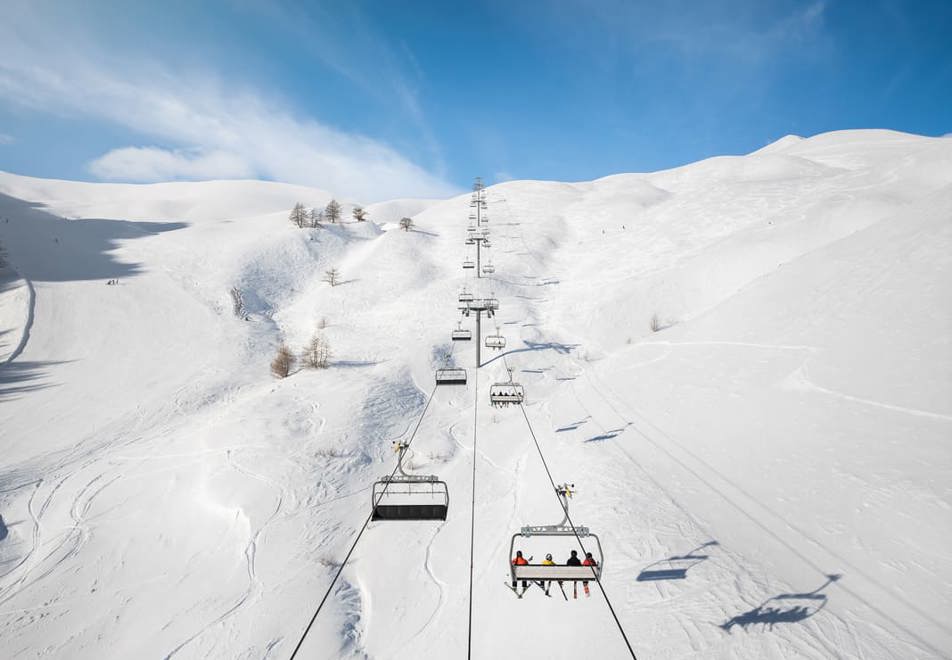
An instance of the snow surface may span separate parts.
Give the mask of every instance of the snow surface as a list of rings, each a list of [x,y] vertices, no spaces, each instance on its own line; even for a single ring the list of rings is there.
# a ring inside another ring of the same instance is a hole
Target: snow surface
[[[628,654],[601,593],[567,602],[533,588],[519,601],[507,587],[510,537],[521,525],[556,523],[561,513],[520,410],[490,408],[487,388],[511,367],[527,391],[527,412],[556,481],[574,481],[573,520],[599,534],[605,553],[603,585],[639,658],[941,658],[952,648],[952,140],[880,131],[850,131],[783,140],[748,156],[715,158],[661,173],[618,175],[586,183],[508,182],[487,189],[496,276],[475,283],[461,267],[469,195],[447,200],[398,200],[369,206],[371,221],[301,231],[286,221],[292,204],[326,205],[328,192],[274,183],[239,181],[134,186],[47,181],[0,173],[0,236],[13,266],[0,274],[0,653],[10,658],[287,658],[369,511],[371,483],[394,467],[391,440],[410,437],[444,356],[469,370],[469,387],[438,389],[410,449],[410,465],[450,484],[450,515],[445,523],[370,523],[302,650],[303,658],[451,658],[466,654],[473,460],[476,464],[473,658],[623,658]],[[504,358],[487,350],[477,376],[474,346],[450,343],[460,286],[501,299],[497,325],[509,342]],[[273,380],[268,365],[279,340],[301,348],[323,318],[332,367]],[[522,542],[527,554],[565,556],[571,544]],[[327,268],[339,267],[344,283],[332,288],[322,280]],[[411,214],[417,230],[403,233],[393,223]],[[244,309],[234,315],[231,288],[240,289]]]

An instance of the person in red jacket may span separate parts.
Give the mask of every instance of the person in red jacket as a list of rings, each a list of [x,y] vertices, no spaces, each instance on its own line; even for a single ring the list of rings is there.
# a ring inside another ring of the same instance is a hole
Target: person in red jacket
[[[520,550],[516,552],[516,557],[512,559],[512,564],[515,566],[523,566],[528,565],[532,557],[527,560],[523,555],[522,551]],[[523,594],[529,586],[527,581],[522,580]],[[517,587],[517,582],[513,579],[512,586],[513,590],[515,591]]]
[[[597,567],[597,562],[595,561],[591,552],[586,552],[586,557],[581,563],[582,566],[586,566]],[[590,598],[589,581],[583,581],[583,588],[586,596]]]

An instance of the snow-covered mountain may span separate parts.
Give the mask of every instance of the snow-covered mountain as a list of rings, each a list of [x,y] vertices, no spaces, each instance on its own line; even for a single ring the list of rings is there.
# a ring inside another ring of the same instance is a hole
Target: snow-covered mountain
[[[298,230],[286,218],[295,202],[322,207],[331,192],[258,181],[114,185],[50,181],[0,173],[0,238],[10,263],[0,273],[0,652],[8,658],[287,658],[370,510],[370,484],[394,468],[393,440],[409,438],[427,402],[442,355],[470,371],[467,388],[437,388],[410,448],[410,467],[447,481],[451,503],[446,523],[370,523],[297,657],[456,658],[466,654],[471,602],[473,658],[630,658],[602,593],[547,597],[534,586],[519,600],[506,587],[511,537],[524,524],[556,523],[562,514],[521,410],[490,408],[487,389],[511,368],[528,393],[525,410],[554,479],[576,484],[571,517],[597,534],[604,550],[603,586],[638,658],[941,658],[952,648],[952,264],[952,140],[880,131],[844,131],[803,139],[790,136],[748,156],[715,158],[660,173],[619,175],[584,183],[513,181],[486,189],[495,274],[477,282],[461,268],[470,198],[394,201],[368,206],[370,221]],[[450,342],[462,288],[501,301],[494,326],[509,340],[504,354],[485,352],[477,375],[473,343]],[[268,366],[280,341],[300,350],[319,326],[332,351],[332,367],[273,379]],[[527,555],[567,554],[570,540],[519,540]],[[470,601],[470,509],[475,496],[473,587]],[[323,282],[329,268],[340,269],[341,285]],[[411,215],[416,229],[404,233],[395,223]],[[240,292],[243,308],[236,316],[232,290]]]

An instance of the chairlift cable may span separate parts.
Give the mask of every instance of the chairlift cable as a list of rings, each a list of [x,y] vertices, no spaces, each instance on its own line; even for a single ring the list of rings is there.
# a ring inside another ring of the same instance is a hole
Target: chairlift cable
[[[479,408],[478,399],[478,367],[474,372],[474,389],[475,395],[474,412],[473,457],[471,511],[471,535],[470,550],[468,622],[467,656],[468,660],[472,657],[472,627],[473,593],[474,553],[475,523],[476,468],[477,462],[476,449],[478,412]]]
[[[388,480],[363,524],[354,541],[338,569],[292,653],[289,660],[294,660],[304,641],[322,609],[342,572],[373,516],[373,511],[386,493],[390,480]],[[407,442],[408,449],[419,429],[437,390],[439,386],[435,384],[428,397],[424,408]],[[390,479],[394,477],[400,465],[399,460],[390,475]]]
[[[550,471],[539,443],[525,409],[524,404],[519,404],[531,436],[538,452],[544,468],[568,523],[571,528],[584,555],[585,549],[581,539],[570,517],[567,506],[558,495],[557,487]],[[634,650],[609,598],[601,582],[599,572],[593,570],[593,577],[598,585],[615,622],[633,660],[637,660]]]

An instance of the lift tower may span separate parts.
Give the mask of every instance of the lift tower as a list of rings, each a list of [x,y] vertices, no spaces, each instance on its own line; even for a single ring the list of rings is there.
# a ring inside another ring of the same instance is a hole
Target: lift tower
[[[476,364],[477,370],[481,365],[481,346],[482,342],[481,331],[481,317],[484,312],[489,319],[493,317],[499,306],[498,298],[479,298],[462,304],[459,308],[463,316],[468,317],[475,312],[476,318]]]

